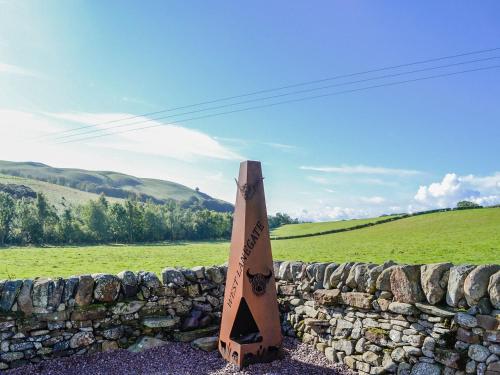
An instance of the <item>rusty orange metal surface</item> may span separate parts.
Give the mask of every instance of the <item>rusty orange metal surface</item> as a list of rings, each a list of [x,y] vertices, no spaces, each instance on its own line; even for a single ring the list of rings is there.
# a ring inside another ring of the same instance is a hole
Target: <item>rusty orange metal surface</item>
[[[282,340],[271,249],[263,180],[260,161],[246,161],[241,163],[237,185],[237,193],[233,224],[230,252],[219,341],[219,351],[226,360],[241,367],[258,362],[267,362],[280,358]]]

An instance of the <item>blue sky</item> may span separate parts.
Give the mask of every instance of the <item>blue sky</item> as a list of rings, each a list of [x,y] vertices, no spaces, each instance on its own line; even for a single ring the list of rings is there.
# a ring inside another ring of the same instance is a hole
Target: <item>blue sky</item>
[[[232,202],[236,192],[233,180],[242,159],[257,159],[263,162],[269,212],[284,211],[308,220],[331,220],[454,205],[459,199],[472,199],[484,204],[500,203],[500,105],[500,68],[329,97],[180,123],[159,126],[145,130],[63,144],[43,135],[167,108],[301,82],[477,50],[500,47],[500,3],[491,0],[479,3],[422,1],[411,3],[391,2],[302,2],[171,2],[77,1],[67,2],[45,1],[0,1],[0,138],[12,140],[0,147],[0,160],[36,160],[56,166],[121,171],[139,176],[171,179]],[[386,80],[377,83],[500,64],[500,59]],[[499,51],[392,71],[397,72],[500,55]],[[347,87],[317,92],[334,92]]]

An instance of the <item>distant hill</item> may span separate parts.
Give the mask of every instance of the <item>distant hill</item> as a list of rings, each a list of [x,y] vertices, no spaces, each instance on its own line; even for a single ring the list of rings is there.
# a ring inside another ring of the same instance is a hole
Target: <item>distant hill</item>
[[[172,201],[180,202],[184,208],[195,207],[204,208],[220,212],[233,212],[233,204],[211,197],[204,193],[174,182],[156,179],[140,178],[112,171],[90,171],[81,169],[55,168],[38,162],[20,162],[0,161],[0,175],[0,183],[24,185],[37,192],[41,191],[54,198],[64,196],[66,200],[81,202],[93,198],[102,193],[108,197],[118,199],[125,199],[129,197],[134,197],[142,201],[151,201],[160,204]],[[6,175],[21,178],[21,180],[10,180]]]

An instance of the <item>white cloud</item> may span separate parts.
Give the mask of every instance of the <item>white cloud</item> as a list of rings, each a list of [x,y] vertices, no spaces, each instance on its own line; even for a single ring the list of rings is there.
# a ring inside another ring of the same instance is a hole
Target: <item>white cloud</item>
[[[327,178],[318,176],[307,176],[306,178],[311,181],[317,183],[317,184],[326,185],[330,184],[329,180]]]
[[[422,172],[416,170],[404,169],[398,169],[382,167],[377,167],[361,165],[352,166],[348,165],[343,165],[339,166],[301,166],[300,169],[321,172],[329,173],[352,174],[363,174],[384,175],[388,175],[407,176],[421,174]]]
[[[303,221],[310,221],[314,222],[327,221],[348,220],[353,219],[370,218],[377,217],[384,214],[400,213],[402,209],[398,206],[387,207],[369,208],[345,207],[325,205],[314,209],[304,209],[298,212],[292,213],[292,216],[298,218]]]
[[[334,207],[327,206],[320,209],[312,210],[303,210],[294,215],[300,219],[298,220],[315,222],[324,221],[332,221],[349,219],[356,218],[367,217],[368,213],[364,210],[352,208]]]
[[[63,144],[52,143],[47,135],[72,129],[71,124],[66,120],[45,115],[5,109],[0,109],[0,138],[3,142],[0,148],[0,160],[23,161],[37,161],[56,167],[79,168],[93,170],[111,170],[141,177],[162,179],[177,182],[193,188],[197,186],[204,192],[222,199],[233,201],[235,187],[232,175],[226,177],[227,168],[238,168],[235,159],[237,154],[207,134],[195,131],[193,142],[198,142],[195,146],[188,145],[183,149],[182,142],[187,142],[187,134],[172,128],[167,139],[163,131],[148,135],[149,138],[137,138],[136,142],[146,142],[146,145],[137,146],[132,139],[114,139],[107,137],[92,141]],[[93,117],[89,116],[84,119],[93,122],[115,119],[115,115]],[[182,143],[175,145],[179,132]],[[154,148],[149,151],[147,144]],[[72,127],[83,126],[79,123]],[[118,116],[128,116],[128,114],[122,114]],[[225,174],[218,174],[219,170]]]
[[[416,202],[426,208],[436,208],[455,207],[457,202],[464,200],[472,201],[482,205],[491,205],[500,203],[500,172],[497,172],[492,175],[480,177],[472,175],[460,176],[454,173],[449,173],[444,176],[441,182],[436,182],[426,186],[420,186],[414,198]]]
[[[133,115],[125,113],[54,113],[48,115],[54,118],[71,121],[81,124],[94,124],[95,130],[103,130],[98,132],[83,134],[92,130],[81,130],[82,135],[78,137],[79,132],[74,132],[75,136],[65,138],[62,142],[86,138],[79,142],[103,146],[120,150],[145,154],[165,156],[185,161],[194,161],[201,158],[207,158],[227,160],[240,160],[244,158],[222,144],[216,139],[203,132],[176,125],[166,124],[143,117],[137,117],[111,124],[108,122],[132,117]],[[92,137],[108,133],[112,135],[99,138],[90,138]],[[135,131],[135,128],[149,127]]]
[[[264,142],[263,144],[277,149],[283,151],[289,152],[297,148],[297,147],[292,145],[280,143],[272,142]]]
[[[16,75],[34,77],[39,77],[39,74],[33,71],[14,65],[3,63],[0,62],[0,73]]]
[[[372,197],[361,197],[360,200],[361,202],[370,204],[374,204],[378,205],[386,202],[386,199],[382,197],[378,196],[374,196]]]

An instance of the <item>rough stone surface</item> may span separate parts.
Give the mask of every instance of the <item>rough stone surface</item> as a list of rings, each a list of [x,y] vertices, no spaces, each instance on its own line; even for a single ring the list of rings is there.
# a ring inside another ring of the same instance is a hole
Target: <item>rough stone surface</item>
[[[393,271],[394,271],[397,266],[391,266],[383,270],[377,278],[376,283],[376,289],[378,290],[391,292],[391,283],[390,279]]]
[[[389,261],[382,264],[383,265],[376,266],[370,269],[368,275],[366,292],[370,293],[374,293],[377,289],[377,281],[382,272],[396,264],[392,261]],[[387,274],[388,280],[388,286],[390,289],[390,274],[391,273]],[[381,281],[381,285],[383,283],[382,279]]]
[[[469,357],[477,362],[485,362],[491,353],[490,352],[487,348],[481,345],[477,344],[474,344],[469,347],[468,352]]]
[[[344,263],[340,265],[333,271],[330,277],[330,281],[329,283],[331,288],[337,288],[337,287],[341,282],[345,282],[354,263],[350,262],[351,263]]]
[[[423,291],[428,302],[433,305],[441,301],[445,295],[447,288],[450,267],[452,267],[452,263],[440,263],[421,266],[421,283]]]
[[[492,306],[496,309],[500,309],[500,271],[498,271],[490,277],[489,285],[488,288],[488,292]]]
[[[331,263],[326,266],[324,273],[323,283],[323,287],[326,289],[331,289],[332,287],[330,280],[332,274],[338,266],[338,264],[336,263]]]
[[[149,318],[145,318],[143,321],[143,325],[150,328],[159,328],[172,329],[179,325],[180,320],[179,317],[151,317]]]
[[[207,352],[214,351],[217,349],[218,343],[218,338],[217,336],[214,336],[210,337],[202,337],[192,341],[191,344],[194,348],[202,350]]]
[[[96,301],[105,302],[112,302],[117,299],[121,287],[121,283],[119,277],[112,275],[104,274],[98,276],[95,278],[94,297]]]
[[[8,280],[3,284],[3,288],[1,293],[0,304],[0,310],[5,312],[10,311],[15,302],[16,299],[22,286],[23,282],[22,280]]]
[[[20,291],[17,300],[18,307],[20,311],[27,315],[31,315],[33,312],[33,301],[31,296],[33,288],[33,280],[24,280]]]
[[[391,302],[389,305],[388,309],[393,312],[398,314],[409,315],[413,315],[417,313],[418,311],[415,307],[414,305],[406,303],[398,302]]]
[[[455,307],[459,306],[461,301],[464,301],[461,305],[465,305],[465,300],[464,285],[465,280],[468,275],[475,267],[471,265],[458,265],[450,268],[449,276],[448,281],[446,299],[446,303],[451,306]]]
[[[91,344],[96,341],[95,340],[94,335],[90,332],[79,332],[74,335],[71,339],[69,345],[73,349],[87,346]]]
[[[472,271],[468,275],[465,280],[464,285],[464,291],[465,297],[469,306],[473,306],[478,304],[480,299],[486,295],[488,288],[489,280],[492,275],[500,270],[500,265],[483,265],[477,267]]]
[[[456,323],[463,327],[470,328],[472,328],[477,327],[478,323],[476,318],[475,316],[460,312],[455,315],[454,319]]]
[[[428,363],[420,362],[414,365],[410,373],[412,375],[439,375],[441,374],[441,370],[439,366],[434,364]]]
[[[156,275],[155,273],[151,272],[144,271],[140,271],[138,274],[138,279],[140,284],[151,291],[157,290],[161,287],[161,283],[159,279]]]
[[[420,302],[425,299],[420,283],[420,266],[416,265],[408,265],[404,266],[396,266],[392,272],[390,278],[391,291],[394,295],[395,300],[399,302],[411,303]]]
[[[168,267],[169,268],[165,268],[162,272],[163,284],[167,285],[171,283],[175,284],[178,286],[182,286],[186,283],[186,279],[183,273],[178,270],[174,268]]]
[[[320,305],[327,306],[333,306],[339,303],[341,299],[341,293],[339,289],[319,289],[321,290],[316,290],[314,293],[314,301]]]
[[[137,277],[135,273],[131,271],[126,270],[121,272],[117,275],[118,277],[121,281],[123,293],[125,297],[132,297],[136,295],[139,289],[138,286],[138,281]]]
[[[127,350],[134,353],[139,353],[144,351],[150,349],[162,346],[168,344],[166,341],[162,340],[152,337],[143,336],[138,339],[134,344],[130,346]]]
[[[75,301],[77,305],[83,306],[88,305],[92,302],[93,294],[94,280],[91,275],[83,275],[79,277],[79,281],[75,296]]]
[[[74,298],[78,284],[79,280],[79,278],[73,276],[68,278],[65,282],[64,291],[63,290],[62,301],[64,303],[68,303],[68,301]]]

